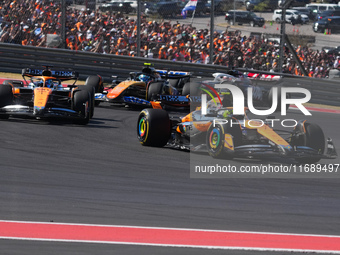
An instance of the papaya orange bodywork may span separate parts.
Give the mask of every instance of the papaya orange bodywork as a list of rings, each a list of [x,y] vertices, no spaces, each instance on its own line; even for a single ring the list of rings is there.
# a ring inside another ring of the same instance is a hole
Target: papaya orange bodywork
[[[225,134],[224,143],[224,147],[225,147],[231,150],[234,150],[234,146],[232,136],[229,134]]]
[[[194,121],[193,124],[196,129],[202,132],[206,132],[209,128],[211,126],[211,122],[203,121]]]
[[[162,109],[161,103],[157,101],[153,101],[149,102],[151,103],[153,109]]]
[[[186,115],[186,116],[182,118],[182,122],[190,122],[191,120],[191,114],[190,114]]]
[[[196,129],[202,132],[204,132],[208,130],[211,124],[211,122],[203,121],[193,121],[193,124]],[[188,122],[192,121],[192,115],[191,113],[189,114],[184,117],[183,117],[181,121],[184,122]]]
[[[124,81],[120,83],[116,86],[107,94],[107,98],[111,99],[115,99],[116,98],[124,91],[129,87],[131,86],[131,85],[140,87],[145,88],[146,86],[144,82],[136,81],[132,81],[132,80],[130,81]]]
[[[249,129],[257,129],[257,132],[263,136],[267,138],[276,144],[280,145],[289,146],[288,142],[286,141],[273,130],[273,129],[266,125],[263,125],[263,123],[256,121],[245,120],[245,127]],[[251,125],[248,123],[252,122],[252,124]]]
[[[34,90],[34,107],[38,108],[42,108],[45,107],[48,100],[49,95],[51,95],[52,91],[50,88],[44,87],[39,87]]]
[[[257,121],[251,120],[245,120],[244,126],[248,129],[256,129],[258,133],[267,138],[276,144],[285,146],[289,146],[289,143],[276,133],[273,129],[266,125],[263,125],[263,123]],[[208,130],[211,124],[211,122],[201,121],[194,121],[193,124],[195,128],[202,132],[204,132]],[[189,114],[182,118],[182,122],[188,122],[192,121],[192,114]]]

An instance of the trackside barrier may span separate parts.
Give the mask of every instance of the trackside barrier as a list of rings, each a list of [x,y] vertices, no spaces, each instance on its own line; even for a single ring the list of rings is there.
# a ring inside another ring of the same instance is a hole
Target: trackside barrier
[[[225,73],[228,69],[223,66],[182,62],[178,62],[163,60],[144,58],[103,54],[88,52],[34,47],[0,43],[0,72],[6,72],[21,73],[22,68],[39,68],[43,65],[51,65],[54,69],[73,70],[79,72],[81,80],[90,75],[100,74],[106,82],[110,82],[113,75],[123,78],[127,78],[130,72],[140,71],[145,62],[154,64],[157,69],[168,69],[178,71],[190,72],[205,79],[212,79],[212,73],[218,72]],[[268,80],[254,79],[252,83],[269,88],[277,84],[290,87],[295,86],[306,88],[311,91],[312,95],[311,103],[318,103],[328,105],[340,106],[340,79],[317,79],[306,77],[295,76],[288,74],[283,74],[264,72],[258,72],[258,73],[270,75],[279,75],[285,77],[278,80],[274,79]],[[237,69],[244,72],[254,73],[255,70]]]
[[[156,69],[168,69],[178,71],[185,71],[194,73],[196,76],[211,77],[211,73],[216,72],[225,72],[228,68],[221,66],[189,63],[187,62],[178,62],[138,57],[134,57],[95,53],[82,51],[75,51],[60,49],[43,48],[0,43],[0,71],[4,71],[20,73],[22,68],[36,68],[47,64],[51,66],[55,69],[73,70],[79,72],[79,74],[85,77],[98,74],[102,76],[108,83],[111,79],[112,75],[123,77],[128,77],[129,73],[141,70],[145,62],[154,64]]]

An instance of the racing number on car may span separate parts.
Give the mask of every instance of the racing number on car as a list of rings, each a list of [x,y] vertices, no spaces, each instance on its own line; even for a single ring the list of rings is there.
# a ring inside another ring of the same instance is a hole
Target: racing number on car
[[[34,91],[34,106],[37,107],[43,107],[45,106],[48,99],[48,96],[51,94],[52,90],[48,88],[36,88]]]

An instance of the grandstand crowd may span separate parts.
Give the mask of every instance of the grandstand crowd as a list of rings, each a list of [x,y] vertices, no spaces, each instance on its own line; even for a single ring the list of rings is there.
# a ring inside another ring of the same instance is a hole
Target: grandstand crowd
[[[208,29],[197,29],[191,25],[182,25],[177,23],[149,21],[142,14],[141,33],[141,56],[145,57],[197,63],[210,63],[209,52],[210,47],[214,48],[214,55],[213,64],[226,66],[230,68],[238,67],[266,71],[279,71],[279,44],[256,37],[242,36],[241,32],[226,31],[221,33],[215,32],[212,46],[209,39],[210,33]],[[78,10],[74,8],[67,8],[66,15],[66,47],[71,50],[96,52],[97,53],[136,56],[137,50],[137,28],[135,19],[126,17],[119,13],[102,13],[98,11],[84,10]],[[61,34],[61,6],[59,1],[45,0],[3,0],[0,4],[0,42],[43,47],[48,47],[47,40],[47,34]],[[338,55],[299,46],[296,51],[310,77],[322,78],[327,77],[330,69],[339,67],[340,60]],[[293,62],[292,54],[286,49],[284,53],[284,59],[283,72],[298,75],[302,75],[297,63]]]

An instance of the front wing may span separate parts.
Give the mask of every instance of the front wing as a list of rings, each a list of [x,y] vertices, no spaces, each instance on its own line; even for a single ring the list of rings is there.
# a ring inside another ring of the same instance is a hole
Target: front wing
[[[159,102],[163,105],[168,105],[182,107],[189,107],[191,102],[201,102],[201,98],[197,96],[190,97],[184,96],[163,95],[159,95],[158,99],[154,101]],[[147,100],[136,97],[130,96],[124,96],[114,100],[106,98],[106,93],[96,93],[95,96],[95,100],[101,102],[119,103],[123,103],[137,105],[148,107],[152,107],[152,102]]]
[[[265,157],[278,156],[288,158],[308,158],[315,157],[327,159],[333,159],[337,158],[337,153],[333,144],[332,140],[328,137],[327,146],[328,146],[326,152],[322,154],[315,150],[309,147],[303,146],[296,146],[291,148],[293,149],[288,149],[280,146],[262,145],[258,144],[254,145],[246,145],[235,147],[234,154],[235,157],[247,157],[252,158],[252,157],[256,158]]]
[[[43,112],[37,113],[34,112],[34,108],[29,106],[21,105],[10,105],[0,108],[0,115],[24,116],[33,117],[47,118],[56,117],[73,118],[73,119],[77,118],[82,119],[87,117],[84,115],[71,109],[65,108],[56,108],[58,107],[45,108]]]
[[[284,146],[276,145],[255,144],[243,145],[235,147],[233,151],[230,151],[226,146],[224,149],[232,153],[234,157],[247,158],[260,158],[273,157],[296,158],[307,158],[316,157],[324,159],[337,159],[337,153],[335,147],[331,138],[328,138],[326,142],[326,148],[324,153],[322,154],[315,150],[309,147],[303,146],[290,146],[285,148]],[[190,141],[184,142],[183,141],[179,143],[180,139],[176,139],[175,139],[174,135],[168,142],[168,146],[177,149],[181,149],[190,151],[195,152],[202,152],[207,151],[206,144],[191,144]]]

